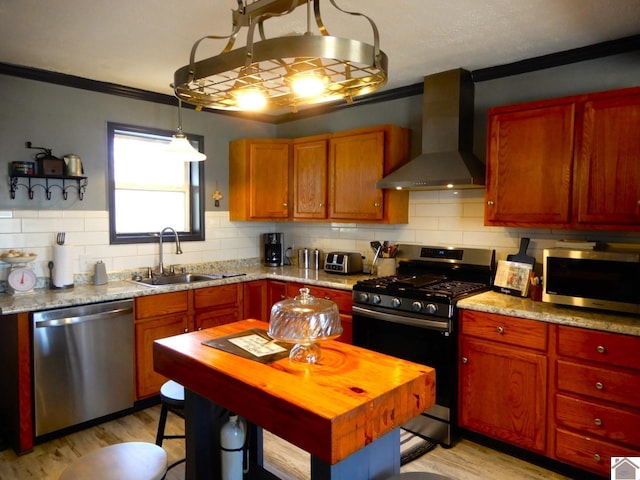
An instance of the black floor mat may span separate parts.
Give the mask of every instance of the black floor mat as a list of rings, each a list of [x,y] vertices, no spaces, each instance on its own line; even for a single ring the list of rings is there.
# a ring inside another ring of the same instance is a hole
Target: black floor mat
[[[414,434],[402,428],[400,437],[401,443],[401,465],[404,465],[418,458],[427,453],[436,447],[438,443],[435,440],[422,437]]]

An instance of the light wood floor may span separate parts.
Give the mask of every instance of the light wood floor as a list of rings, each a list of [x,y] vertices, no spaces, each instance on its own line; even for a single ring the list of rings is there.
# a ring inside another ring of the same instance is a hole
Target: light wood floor
[[[66,466],[81,456],[101,447],[125,441],[143,441],[154,442],[160,407],[155,406],[118,419],[36,446],[32,452],[18,457],[11,449],[0,452],[0,480],[55,480]],[[560,480],[568,478],[463,439],[450,449],[437,448],[422,457],[402,467],[402,472],[432,472],[451,477],[456,480],[503,480],[507,479],[528,480]],[[285,480],[309,480],[308,454],[273,435],[265,431],[265,466],[273,473]],[[167,450],[170,463],[184,456],[184,440],[165,440],[163,447]],[[169,413],[166,433],[181,433],[183,429],[182,420]],[[184,463],[170,470],[166,480],[182,480],[184,476]]]

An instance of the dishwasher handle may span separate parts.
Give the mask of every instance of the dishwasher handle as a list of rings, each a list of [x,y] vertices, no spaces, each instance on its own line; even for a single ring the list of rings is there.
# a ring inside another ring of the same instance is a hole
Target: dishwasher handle
[[[96,313],[77,316],[70,316],[45,320],[39,321],[35,320],[35,328],[54,327],[61,327],[98,320],[103,320],[114,317],[133,312],[133,307],[125,307],[123,308],[117,308]]]

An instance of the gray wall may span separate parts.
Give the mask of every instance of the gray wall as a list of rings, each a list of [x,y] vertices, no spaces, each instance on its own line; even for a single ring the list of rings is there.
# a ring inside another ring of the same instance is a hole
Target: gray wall
[[[25,141],[31,141],[33,145],[51,148],[57,158],[69,153],[80,155],[89,182],[84,200],[80,201],[72,193],[65,202],[55,191],[51,201],[45,200],[42,190],[37,190],[33,200],[28,200],[25,188],[19,188],[15,201],[10,199],[7,181],[0,182],[0,209],[44,210],[48,209],[107,210],[107,121],[171,130],[177,129],[178,112],[176,107],[93,92],[8,76],[0,75],[0,156],[7,165],[13,161],[29,161],[37,151],[25,148]],[[182,120],[184,132],[203,135],[207,159],[205,165],[207,209],[228,210],[228,144],[230,140],[246,137],[270,137],[276,135],[276,128],[272,124],[236,119],[229,116],[183,108]],[[220,207],[216,209],[211,195],[217,182],[224,195]]]
[[[0,156],[7,164],[15,160],[30,160],[35,152],[24,148],[25,141],[32,141],[34,145],[52,148],[55,156],[74,152],[82,157],[89,183],[84,201],[78,201],[72,194],[66,202],[57,197],[47,202],[41,192],[36,192],[35,200],[28,200],[22,188],[15,200],[10,200],[7,182],[0,182],[0,209],[21,209],[38,210],[55,209],[106,210],[107,143],[106,138],[108,121],[173,130],[177,127],[177,108],[148,102],[0,75]],[[277,125],[233,118],[229,116],[183,109],[183,127],[186,132],[205,136],[207,210],[228,210],[228,141],[245,137],[295,137],[388,123],[412,129],[412,153],[418,155],[421,142],[422,95],[350,108],[336,112]],[[636,52],[477,83],[476,92],[474,151],[481,158],[485,158],[486,119],[488,107],[547,98],[640,85],[640,53]],[[215,208],[211,197],[217,181],[224,197],[219,208]]]

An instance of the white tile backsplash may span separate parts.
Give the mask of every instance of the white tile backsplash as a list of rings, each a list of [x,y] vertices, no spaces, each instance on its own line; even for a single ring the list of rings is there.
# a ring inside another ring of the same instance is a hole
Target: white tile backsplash
[[[409,223],[401,225],[314,223],[230,222],[227,211],[205,212],[205,242],[183,242],[183,256],[172,253],[172,242],[165,245],[165,264],[184,264],[258,258],[262,255],[262,232],[283,232],[285,236],[285,248],[320,248],[324,253],[334,250],[359,251],[370,262],[373,256],[369,242],[374,240],[431,245],[462,246],[496,249],[498,260],[518,250],[521,236],[532,238],[528,253],[541,262],[543,249],[554,246],[556,240],[567,238],[636,243],[640,243],[640,233],[509,228],[484,226],[484,195],[482,190],[462,190],[457,195],[450,191],[410,191]],[[33,266],[39,276],[48,276],[47,264],[51,256],[56,232],[67,231],[67,243],[74,246],[74,271],[79,274],[92,273],[96,261],[103,260],[109,272],[125,271],[155,266],[159,263],[158,244],[109,245],[108,211],[6,210],[0,217],[0,249],[26,249],[39,255]],[[0,280],[6,279],[8,268],[7,264],[0,264]]]

